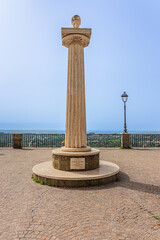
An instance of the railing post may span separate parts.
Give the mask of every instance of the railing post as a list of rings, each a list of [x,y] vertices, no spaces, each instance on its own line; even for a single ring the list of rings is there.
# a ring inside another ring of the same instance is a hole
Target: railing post
[[[13,135],[13,148],[18,149],[22,149],[22,134],[18,133],[14,134]]]
[[[123,132],[121,135],[121,147],[126,148],[130,148],[130,133]]]

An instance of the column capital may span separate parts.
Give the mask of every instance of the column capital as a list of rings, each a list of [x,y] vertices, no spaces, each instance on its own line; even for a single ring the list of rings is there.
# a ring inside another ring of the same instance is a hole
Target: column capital
[[[83,46],[84,47],[88,46],[90,41],[91,33],[91,29],[89,28],[80,28],[82,29],[76,28],[62,28],[62,45],[68,47],[68,49],[71,44],[77,43]]]

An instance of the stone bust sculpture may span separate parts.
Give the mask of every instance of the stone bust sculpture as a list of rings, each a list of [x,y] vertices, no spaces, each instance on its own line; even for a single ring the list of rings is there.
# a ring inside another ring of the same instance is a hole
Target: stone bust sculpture
[[[79,28],[79,27],[81,24],[81,20],[80,16],[76,15],[75,14],[72,18],[72,24],[74,28]]]

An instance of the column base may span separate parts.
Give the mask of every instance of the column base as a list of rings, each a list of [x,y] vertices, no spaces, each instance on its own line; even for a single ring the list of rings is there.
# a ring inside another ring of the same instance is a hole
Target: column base
[[[98,169],[93,170],[89,171],[73,171],[75,172],[69,171],[60,171],[53,168],[51,160],[47,162],[45,162],[35,165],[32,170],[33,174],[33,177],[39,180],[40,182],[43,181],[43,183],[48,185],[60,187],[81,187],[100,186],[101,184],[105,184],[110,183],[117,180],[119,176],[119,167],[115,164],[110,162],[104,161],[100,161],[100,165]]]
[[[91,170],[95,169],[99,167],[99,155],[100,151],[96,149],[92,148],[91,149],[90,151],[82,152],[83,151],[79,152],[75,151],[74,153],[73,151],[67,152],[69,151],[64,152],[63,148],[61,148],[52,151],[52,164],[55,169],[66,171],[84,171]]]

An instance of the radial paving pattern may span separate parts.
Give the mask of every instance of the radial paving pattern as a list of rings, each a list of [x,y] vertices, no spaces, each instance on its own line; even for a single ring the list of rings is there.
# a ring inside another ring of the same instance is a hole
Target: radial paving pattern
[[[18,150],[6,149],[0,149],[0,212],[1,216],[0,221],[0,240],[33,239],[49,240],[56,239],[62,240],[73,239],[82,240],[82,239],[131,240],[155,240],[160,239],[160,199],[160,149],[123,150],[117,149],[111,149],[101,150],[101,159],[115,163],[119,165],[121,170],[121,174],[120,181],[106,185],[97,187],[75,189],[50,187],[46,185],[41,185],[34,182],[31,178],[32,170],[32,166],[41,162],[51,160],[51,149]]]

